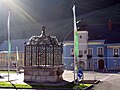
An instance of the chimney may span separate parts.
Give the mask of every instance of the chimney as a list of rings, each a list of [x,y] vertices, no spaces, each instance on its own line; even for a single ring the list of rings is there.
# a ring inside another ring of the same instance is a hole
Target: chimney
[[[112,29],[112,20],[110,18],[108,22],[108,27],[111,32]]]

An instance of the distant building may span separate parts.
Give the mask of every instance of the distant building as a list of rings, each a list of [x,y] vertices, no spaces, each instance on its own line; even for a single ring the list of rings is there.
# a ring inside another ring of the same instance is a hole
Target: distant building
[[[17,40],[11,40],[12,45],[11,54],[11,60],[9,60],[10,62],[10,68],[11,70],[15,70],[16,68],[16,62],[18,66],[24,66],[24,43],[28,41],[28,39],[19,39]],[[6,70],[8,66],[8,41],[4,41],[0,46],[0,70]],[[19,60],[17,61],[16,51],[16,47],[18,47]]]
[[[86,70],[120,70],[120,24],[112,24],[111,22],[111,25],[95,25],[91,26],[81,25],[80,23],[80,28],[78,29],[79,41],[79,48],[78,63],[78,67],[83,69]],[[74,51],[74,33],[72,30],[65,38],[63,42],[63,60],[65,68],[74,70],[73,69]]]

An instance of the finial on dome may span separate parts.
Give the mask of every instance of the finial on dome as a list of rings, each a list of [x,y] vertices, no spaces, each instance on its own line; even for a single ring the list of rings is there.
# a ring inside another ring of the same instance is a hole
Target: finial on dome
[[[42,36],[46,36],[45,32],[46,26],[44,24],[42,27]]]

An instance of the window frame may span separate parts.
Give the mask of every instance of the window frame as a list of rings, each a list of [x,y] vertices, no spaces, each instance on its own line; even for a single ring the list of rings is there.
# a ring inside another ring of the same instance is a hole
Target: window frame
[[[18,55],[20,60],[24,59],[23,58],[23,54],[21,53]],[[19,57],[19,55],[20,55],[20,56]]]
[[[83,55],[83,52],[83,50],[79,50],[79,56],[80,55]],[[82,53],[82,54],[80,54],[80,53]],[[80,51],[82,51],[82,52],[81,52]]]
[[[113,48],[113,56],[115,56],[116,54],[115,53],[115,49],[117,49],[118,50],[118,54],[117,55],[119,55],[119,49],[120,48]]]
[[[84,37],[81,35],[79,35],[79,38],[82,39]]]
[[[88,48],[87,53],[87,55],[93,55],[93,48]],[[89,49],[90,51],[91,54],[88,53]]]
[[[98,47],[97,48],[97,55],[104,55],[104,48],[102,47]],[[102,52],[100,54],[98,53],[99,49],[100,48],[102,48]]]
[[[74,48],[71,48],[70,51],[70,55],[74,55]]]

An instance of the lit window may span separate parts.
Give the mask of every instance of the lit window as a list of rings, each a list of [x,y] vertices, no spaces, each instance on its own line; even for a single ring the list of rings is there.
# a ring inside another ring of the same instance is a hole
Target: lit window
[[[73,66],[73,63],[70,63],[70,66]]]
[[[74,55],[74,49],[72,47],[70,50],[70,54],[73,55]]]
[[[113,55],[119,55],[119,48],[114,48],[113,51]]]

